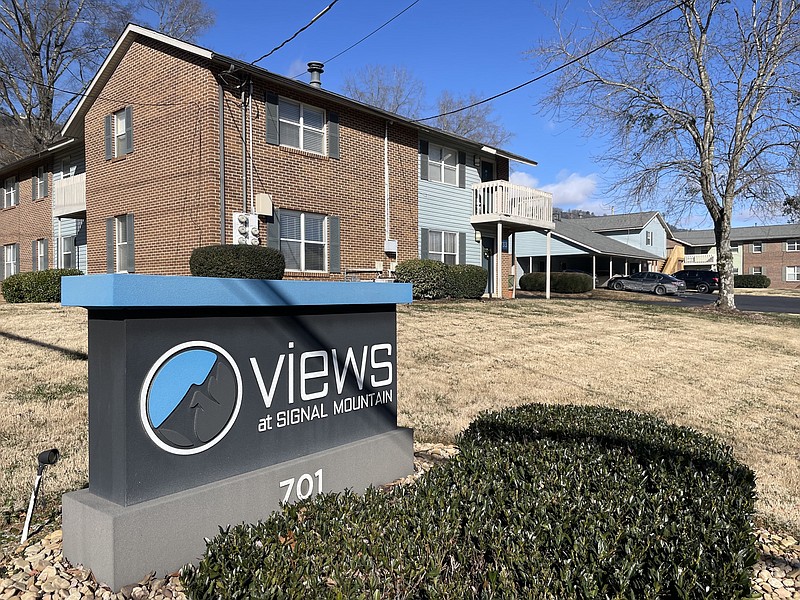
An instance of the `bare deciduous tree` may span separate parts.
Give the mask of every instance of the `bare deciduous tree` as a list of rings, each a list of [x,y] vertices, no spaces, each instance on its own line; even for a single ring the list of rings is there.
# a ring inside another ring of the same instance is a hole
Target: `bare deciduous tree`
[[[193,40],[204,31],[214,25],[215,15],[205,4],[202,0],[140,0],[140,6],[145,15],[151,13],[155,15],[157,22],[152,24],[158,31],[182,40]]]
[[[45,148],[57,137],[61,123],[123,29],[140,8],[138,1],[110,0],[0,0],[0,116],[6,124],[4,131],[13,131],[15,136],[3,135],[0,141],[0,153],[8,161]],[[210,23],[208,11],[200,0],[149,0],[148,5],[161,6],[164,17],[158,26],[167,33],[190,39]]]
[[[735,309],[730,231],[734,205],[749,203],[756,209],[774,210],[792,193],[793,179],[788,173],[800,154],[800,117],[796,100],[800,89],[800,3],[796,0],[607,0],[590,18],[592,24],[586,37],[564,32],[556,42],[543,44],[535,51],[551,65],[577,58],[577,62],[564,70],[546,100],[556,114],[582,122],[588,132],[606,134],[611,142],[604,157],[616,167],[619,177],[615,187],[637,203],[658,203],[667,212],[691,210],[692,206],[703,206],[713,221],[721,283],[719,306]],[[670,10],[639,33],[618,40],[588,56],[583,55],[639,23]]]
[[[494,146],[501,146],[513,136],[497,119],[493,114],[493,109],[489,103],[472,106],[482,99],[474,92],[464,96],[455,96],[446,90],[439,97],[437,103],[437,110],[440,115],[435,121],[436,127],[475,141]],[[470,106],[469,108],[446,114],[466,106]]]
[[[396,66],[368,65],[357,72],[346,77],[343,86],[343,93],[348,96],[360,102],[397,114],[413,119],[419,117],[424,107],[425,95],[425,86],[421,81],[413,76],[411,72],[404,67]]]

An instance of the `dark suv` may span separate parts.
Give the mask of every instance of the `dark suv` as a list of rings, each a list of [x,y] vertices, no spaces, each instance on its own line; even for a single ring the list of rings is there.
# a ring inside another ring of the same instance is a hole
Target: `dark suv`
[[[684,281],[688,289],[694,289],[701,293],[708,293],[719,288],[719,275],[717,271],[701,270],[682,270],[673,274],[673,276]]]

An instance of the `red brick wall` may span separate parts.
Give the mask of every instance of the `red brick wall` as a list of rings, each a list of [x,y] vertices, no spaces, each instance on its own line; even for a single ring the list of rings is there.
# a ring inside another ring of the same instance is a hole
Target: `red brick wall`
[[[786,240],[778,241],[762,241],[762,253],[752,253],[752,242],[745,243],[740,245],[743,256],[742,270],[743,274],[751,274],[751,267],[762,267],[762,273],[771,279],[770,287],[782,289],[800,289],[800,282],[785,282],[786,266],[800,266],[800,252],[785,252]]]
[[[4,209],[0,209],[0,246],[19,243],[20,267],[20,272],[28,272],[32,270],[32,241],[40,239],[48,239],[48,251],[50,266],[54,266],[54,244],[52,238],[52,214],[50,196],[32,201],[32,174],[35,167],[29,167],[16,174],[19,185],[18,205]],[[48,194],[52,189],[52,176],[48,172]],[[5,181],[5,175],[0,182],[0,188]],[[1,247],[0,249],[0,261],[3,257]],[[0,273],[4,266],[0,263]]]
[[[132,44],[85,118],[87,184],[87,229],[89,272],[106,271],[105,219],[130,212],[135,215],[135,259],[137,273],[187,274],[190,252],[197,246],[219,243],[219,184],[218,87],[208,63],[147,40]],[[304,92],[255,80],[253,94],[253,191],[272,194],[275,208],[316,212],[340,217],[342,269],[373,268],[378,259],[388,268],[389,258],[384,253],[384,189],[383,144],[385,121]],[[339,114],[341,160],[331,159],[266,144],[264,98],[267,90]],[[414,129],[396,124],[389,125],[391,237],[399,240],[399,260],[417,255],[417,136]],[[242,211],[242,183],[241,112],[239,91],[226,86],[224,100],[226,235],[230,244],[232,212]],[[104,156],[104,117],[128,106],[133,106],[134,152],[108,162]],[[262,219],[261,238],[267,243],[266,219]]]

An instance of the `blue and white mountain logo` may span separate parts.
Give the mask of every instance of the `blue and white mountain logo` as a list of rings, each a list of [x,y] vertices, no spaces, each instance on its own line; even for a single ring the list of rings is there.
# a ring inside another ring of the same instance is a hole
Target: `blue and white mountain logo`
[[[165,451],[180,455],[189,455],[203,452],[223,439],[234,423],[241,405],[242,390],[241,375],[236,364],[228,353],[217,345],[201,341],[194,341],[178,345],[165,352],[155,363],[148,373],[141,392],[140,405],[141,419],[147,434],[154,443]]]

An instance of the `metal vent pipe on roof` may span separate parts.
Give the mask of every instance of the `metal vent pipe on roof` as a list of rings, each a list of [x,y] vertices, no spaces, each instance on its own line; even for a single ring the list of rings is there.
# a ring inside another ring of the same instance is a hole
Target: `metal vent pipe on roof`
[[[307,65],[308,69],[307,69],[311,76],[310,85],[317,88],[321,88],[321,84],[320,75],[325,71],[323,70],[324,64],[321,62],[308,62]]]

